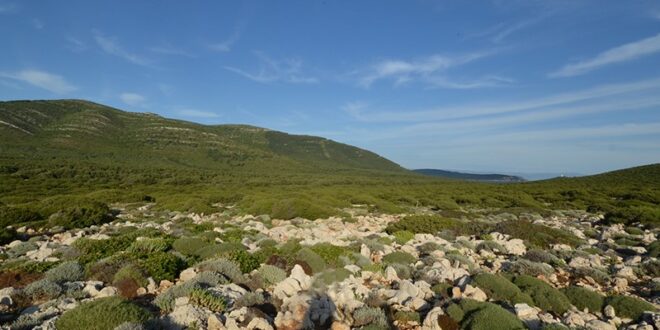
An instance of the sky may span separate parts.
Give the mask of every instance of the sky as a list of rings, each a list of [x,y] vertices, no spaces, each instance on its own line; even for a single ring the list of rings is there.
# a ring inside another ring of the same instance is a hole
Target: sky
[[[587,174],[660,162],[660,1],[622,0],[503,0],[461,1],[457,0],[291,1],[65,1],[0,0],[0,100],[31,99],[86,99],[128,111],[157,113],[163,116],[207,124],[248,124],[295,134],[316,135],[371,150],[408,168],[432,168],[474,171],[578,173]]]

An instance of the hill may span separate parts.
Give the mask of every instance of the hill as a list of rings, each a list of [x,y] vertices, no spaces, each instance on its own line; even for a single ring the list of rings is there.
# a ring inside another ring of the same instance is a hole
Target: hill
[[[476,174],[442,170],[436,169],[415,169],[414,172],[430,176],[434,176],[453,179],[472,181],[490,182],[499,183],[522,182],[526,181],[522,177],[509,175],[499,174]]]
[[[374,153],[319,137],[291,135],[262,128],[243,125],[220,125],[210,126],[164,118],[154,114],[126,112],[91,102],[78,100],[59,100],[55,101],[22,101],[0,102],[0,146],[5,156],[30,154],[38,158],[79,158],[131,165],[213,169],[267,167],[271,169],[290,169],[311,170],[326,169],[339,170],[362,169],[400,172],[405,171],[396,164]]]
[[[422,211],[457,217],[479,217],[488,212],[531,213],[545,214],[557,209],[579,209],[606,214],[606,220],[626,223],[639,222],[656,227],[660,218],[660,163],[593,176],[506,184],[463,181],[427,176],[409,171],[372,152],[318,137],[293,135],[245,125],[204,125],[165,118],[152,114],[126,112],[91,102],[77,100],[0,102],[0,224],[14,224],[32,221],[45,221],[54,214],[77,214],[91,205],[118,203],[122,204],[155,202],[156,209],[208,213],[221,211],[268,215],[284,219],[302,217],[313,219],[337,215],[348,218],[356,212],[402,213]]]

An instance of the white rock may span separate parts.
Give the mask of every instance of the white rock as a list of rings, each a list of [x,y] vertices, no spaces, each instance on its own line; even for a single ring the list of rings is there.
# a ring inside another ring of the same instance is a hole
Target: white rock
[[[182,271],[179,276],[180,281],[185,282],[190,280],[194,278],[197,274],[197,273],[196,269],[191,267],[192,268],[188,268]]]
[[[100,298],[114,296],[118,294],[118,290],[114,287],[112,286],[108,286],[99,291],[95,298]]]
[[[442,330],[438,323],[438,318],[442,315],[444,315],[444,312],[441,307],[436,307],[429,311],[429,312],[423,322],[422,327],[423,330]]]
[[[299,292],[309,289],[311,285],[311,277],[305,274],[304,271],[300,265],[295,265],[291,272],[290,276],[276,285],[273,291],[273,295],[281,300],[284,300],[289,297],[293,296]]]
[[[400,280],[396,271],[392,266],[388,266],[385,270],[385,279],[388,281],[393,282],[397,282]]]
[[[526,253],[526,247],[524,244],[523,240],[519,239],[511,239],[511,240],[500,242],[503,247],[506,248],[507,252],[512,255],[522,255]]]
[[[586,329],[593,330],[616,330],[615,326],[606,322],[598,320],[592,320],[586,323]]]
[[[604,308],[603,313],[606,317],[611,319],[615,317],[616,317],[615,309],[610,305],[608,305]]]
[[[207,322],[207,330],[227,330],[227,329],[218,316],[214,314],[212,314],[208,317]]]
[[[486,294],[480,288],[476,287],[474,287],[469,284],[465,286],[465,289],[462,295],[465,298],[473,299],[474,300],[483,302],[487,300],[488,298]]]

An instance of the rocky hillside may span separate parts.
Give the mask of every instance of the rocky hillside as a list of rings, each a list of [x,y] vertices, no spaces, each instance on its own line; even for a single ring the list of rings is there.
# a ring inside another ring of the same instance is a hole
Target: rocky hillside
[[[474,213],[461,220],[444,218],[433,214],[379,216],[354,208],[346,218],[277,220],[264,216],[235,216],[228,212],[206,216],[153,210],[152,204],[118,206],[115,220],[84,228],[39,230],[31,227],[18,228],[24,239],[1,246],[0,285],[0,320],[3,329],[300,329],[609,329],[651,330],[660,328],[660,272],[658,230],[603,224],[601,217],[580,211],[556,211],[546,217],[535,213],[486,215]]]
[[[217,170],[242,166],[261,167],[275,168],[336,169],[363,169],[402,172],[402,167],[369,151],[317,137],[292,135],[262,128],[243,125],[216,125],[210,126],[165,118],[151,113],[131,113],[83,100],[55,100],[51,101],[22,101],[0,102],[0,148],[3,152],[3,157],[15,157],[80,159],[100,163],[126,164],[144,166],[165,166],[181,168],[199,168]]]

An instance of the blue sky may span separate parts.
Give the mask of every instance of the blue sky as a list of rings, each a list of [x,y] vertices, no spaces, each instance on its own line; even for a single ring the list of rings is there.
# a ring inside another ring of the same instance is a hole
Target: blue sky
[[[0,0],[0,100],[83,98],[131,111],[148,112],[208,124],[245,123],[298,134],[317,135],[372,150],[408,168],[435,168],[477,171],[593,173],[660,161],[660,1],[593,0],[389,1],[26,1]]]

